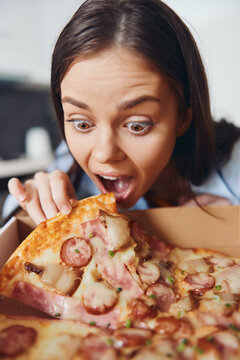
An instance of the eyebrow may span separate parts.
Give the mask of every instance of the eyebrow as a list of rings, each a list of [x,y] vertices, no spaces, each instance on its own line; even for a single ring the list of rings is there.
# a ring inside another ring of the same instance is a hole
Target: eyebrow
[[[63,96],[62,103],[69,103],[75,106],[85,110],[90,110],[89,106],[86,104],[71,97],[67,96],[65,96],[64,98]]]
[[[121,110],[131,109],[132,108],[138,105],[148,101],[154,101],[160,103],[162,102],[157,98],[152,96],[146,95],[145,95],[132,100],[128,100],[123,102],[118,105],[118,109]]]
[[[160,103],[162,102],[157,98],[152,96],[146,95],[144,96],[142,96],[135,99],[125,101],[119,104],[118,107],[119,110],[125,110],[133,108],[138,105],[148,101],[154,101]],[[68,96],[64,96],[62,100],[62,103],[69,103],[75,106],[85,110],[90,110],[90,107],[86,104],[80,101]]]

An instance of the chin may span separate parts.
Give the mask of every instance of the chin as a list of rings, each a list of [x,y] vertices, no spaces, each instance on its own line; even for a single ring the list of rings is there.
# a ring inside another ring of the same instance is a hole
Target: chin
[[[117,205],[118,209],[126,210],[130,208],[135,205],[137,201],[133,202],[121,201],[116,200]]]

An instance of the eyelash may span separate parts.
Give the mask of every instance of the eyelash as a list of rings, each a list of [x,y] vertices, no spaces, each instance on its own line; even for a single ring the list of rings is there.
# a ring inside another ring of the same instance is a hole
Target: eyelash
[[[129,129],[131,134],[136,136],[138,135],[140,136],[145,134],[149,129],[149,128],[153,126],[153,122],[150,120],[146,121],[134,121],[126,122],[124,125],[124,127]],[[90,121],[84,120],[72,119],[68,119],[70,120],[65,120],[69,123],[72,123],[74,128],[78,131],[82,133],[86,133],[91,130],[92,125],[94,128],[95,124],[94,126]],[[142,128],[142,130],[138,131],[131,131],[130,128],[132,126],[141,126]],[[82,129],[80,128],[79,127],[80,124],[87,124],[89,127],[85,129],[83,127]]]
[[[92,126],[91,122],[90,122],[86,120],[72,119],[68,119],[70,120],[65,120],[69,123],[72,123],[74,128],[78,131],[84,133],[84,132],[88,132],[91,126]],[[82,129],[78,127],[79,125],[80,124],[87,124],[90,126],[86,129]]]
[[[126,122],[125,127],[130,128],[130,126],[141,126],[144,128],[140,131],[131,131],[132,134],[137,135],[142,135],[146,133],[153,124],[152,121],[132,121],[127,123]]]

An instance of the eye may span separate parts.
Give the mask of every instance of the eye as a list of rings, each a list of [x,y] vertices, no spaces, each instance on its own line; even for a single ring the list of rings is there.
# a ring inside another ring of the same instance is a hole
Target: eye
[[[125,124],[125,125],[129,130],[131,133],[139,135],[145,134],[150,128],[152,125],[152,121],[132,121]]]
[[[71,120],[67,120],[67,122],[72,123],[73,127],[78,131],[83,132],[87,132],[94,126],[91,121],[83,119],[69,119]]]

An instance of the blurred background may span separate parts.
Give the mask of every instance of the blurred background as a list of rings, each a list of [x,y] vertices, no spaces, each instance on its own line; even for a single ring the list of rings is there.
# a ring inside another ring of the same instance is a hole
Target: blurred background
[[[60,140],[60,135],[56,126],[49,89],[51,56],[55,42],[62,28],[83,1],[79,0],[0,0],[0,130],[0,208],[7,194],[7,182],[10,177],[17,176],[24,179],[39,170],[44,170],[52,160],[53,153]],[[200,49],[206,69],[208,75],[213,115],[216,119],[224,117],[240,126],[240,108],[239,104],[240,86],[240,47],[239,43],[240,27],[240,0],[166,0],[165,2],[176,11],[185,22],[192,32]]]

